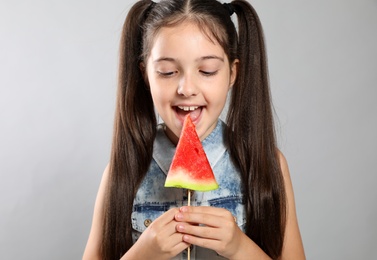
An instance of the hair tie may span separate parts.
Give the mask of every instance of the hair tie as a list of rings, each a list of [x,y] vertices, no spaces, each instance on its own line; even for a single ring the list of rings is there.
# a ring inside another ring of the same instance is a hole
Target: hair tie
[[[233,6],[232,3],[223,3],[224,8],[228,11],[228,12],[231,17],[235,11]]]

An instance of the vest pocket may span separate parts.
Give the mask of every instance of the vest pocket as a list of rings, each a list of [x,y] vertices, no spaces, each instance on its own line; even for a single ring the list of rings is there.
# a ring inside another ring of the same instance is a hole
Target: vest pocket
[[[157,202],[155,203],[135,204],[131,216],[133,232],[133,237],[134,243],[138,239],[143,231],[148,228],[149,225],[155,220],[171,208],[173,207],[177,207],[177,205],[173,203],[159,203]]]
[[[244,233],[245,224],[246,222],[245,209],[242,196],[238,195],[232,195],[234,196],[229,196],[208,200],[208,205],[214,207],[223,208],[231,212],[237,224]]]

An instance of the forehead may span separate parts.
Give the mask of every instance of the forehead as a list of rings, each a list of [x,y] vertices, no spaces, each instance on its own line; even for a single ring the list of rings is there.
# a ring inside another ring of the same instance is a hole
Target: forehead
[[[196,23],[190,22],[185,22],[172,26],[167,26],[160,28],[153,38],[150,54],[152,56],[167,56],[171,55],[176,56],[186,56],[190,55],[192,56],[215,55],[224,57],[225,53],[222,47],[207,29],[200,28]]]

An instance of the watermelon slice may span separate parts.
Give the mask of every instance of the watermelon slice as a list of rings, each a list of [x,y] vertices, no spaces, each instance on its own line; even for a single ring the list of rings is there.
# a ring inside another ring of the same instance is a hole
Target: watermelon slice
[[[197,133],[195,129],[195,126],[192,122],[190,115],[187,115],[185,119],[181,135],[165,183],[165,187],[170,187],[185,188],[190,190],[203,191],[208,191],[217,189],[218,185]]]

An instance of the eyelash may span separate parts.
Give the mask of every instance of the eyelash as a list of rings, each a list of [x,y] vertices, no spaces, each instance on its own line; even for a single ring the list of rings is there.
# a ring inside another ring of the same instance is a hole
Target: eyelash
[[[163,72],[157,71],[157,72],[160,77],[167,78],[171,77],[176,73],[175,71],[169,72]],[[217,74],[218,72],[217,70],[212,72],[204,71],[201,70],[199,71],[203,76],[208,77],[213,76]]]
[[[210,72],[204,71],[200,71],[200,74],[201,72],[204,76],[208,77],[216,75],[218,71],[216,70],[217,71]]]
[[[173,76],[175,72],[161,72],[157,71],[157,72],[159,76],[164,78],[168,78]]]

